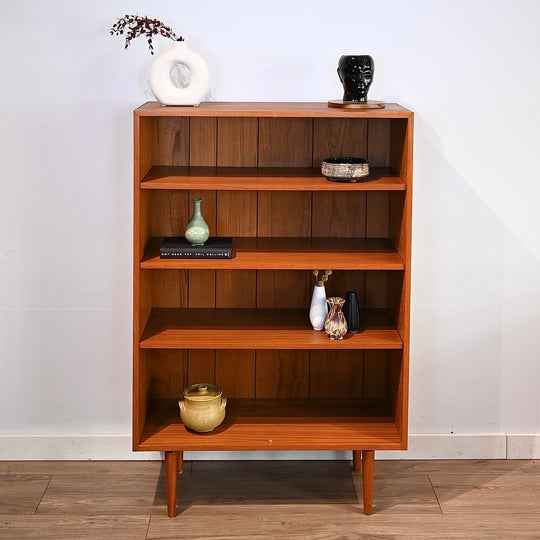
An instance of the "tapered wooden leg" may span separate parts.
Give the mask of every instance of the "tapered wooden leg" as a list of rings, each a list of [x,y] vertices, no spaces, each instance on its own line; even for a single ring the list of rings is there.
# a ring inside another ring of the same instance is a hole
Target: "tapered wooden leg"
[[[364,513],[367,515],[372,515],[373,493],[374,458],[374,450],[362,450],[362,466],[363,488],[363,499]]]
[[[352,451],[353,455],[353,471],[357,471],[356,472],[361,470],[361,466],[362,452],[361,450],[354,450]]]
[[[181,473],[183,472],[183,451],[179,451],[178,454],[178,472]]]
[[[166,477],[167,499],[167,508],[169,517],[175,517],[176,513],[177,489],[177,480],[179,456],[179,452],[175,451],[165,451],[165,469]]]

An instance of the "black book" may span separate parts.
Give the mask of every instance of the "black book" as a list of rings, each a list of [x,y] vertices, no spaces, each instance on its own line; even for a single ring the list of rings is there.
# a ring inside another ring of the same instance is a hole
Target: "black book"
[[[211,237],[201,246],[193,246],[183,237],[165,237],[160,248],[160,258],[170,259],[191,258],[195,259],[200,258],[232,258],[232,238],[228,237]]]

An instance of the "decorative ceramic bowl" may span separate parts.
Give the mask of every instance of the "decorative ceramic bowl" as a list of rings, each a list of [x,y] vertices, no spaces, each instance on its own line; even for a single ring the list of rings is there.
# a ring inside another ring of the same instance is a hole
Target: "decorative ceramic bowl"
[[[198,383],[190,386],[184,390],[183,395],[184,399],[179,401],[180,413],[182,421],[187,428],[197,432],[209,432],[213,430],[222,423],[225,417],[226,398],[222,396],[222,389],[217,386],[210,383]]]
[[[328,158],[321,162],[321,170],[323,175],[329,180],[339,182],[355,182],[369,175],[369,165],[366,159],[354,157],[331,157],[333,158]]]

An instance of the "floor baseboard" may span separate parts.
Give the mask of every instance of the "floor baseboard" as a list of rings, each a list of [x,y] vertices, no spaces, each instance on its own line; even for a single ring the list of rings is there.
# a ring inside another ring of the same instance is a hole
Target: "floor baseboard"
[[[409,449],[405,451],[377,451],[376,455],[377,459],[540,459],[540,434],[410,434],[409,439]],[[162,458],[160,452],[131,452],[131,435],[0,435],[0,460],[153,460]],[[185,452],[185,460],[215,460],[238,459],[248,460],[267,459],[352,459],[349,451],[289,451],[287,452]]]

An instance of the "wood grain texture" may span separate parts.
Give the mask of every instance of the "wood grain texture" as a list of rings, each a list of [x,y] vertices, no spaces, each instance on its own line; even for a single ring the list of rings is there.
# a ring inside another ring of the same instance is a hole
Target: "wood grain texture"
[[[0,515],[9,514],[33,514],[36,510],[47,487],[50,481],[51,477],[45,474],[0,474]],[[2,519],[0,518],[0,524]]]
[[[74,474],[68,475],[58,474],[53,476],[41,501],[36,511],[37,515],[92,516],[135,516],[143,514],[149,515],[155,512],[164,513],[165,493],[159,494],[161,504],[160,508],[155,508],[156,491],[156,473],[132,474],[116,474],[110,472],[106,474]]]
[[[243,539],[254,538],[315,539],[334,540],[354,537],[430,539],[436,538],[460,540],[466,538],[498,540],[505,538],[533,540],[540,529],[537,495],[540,490],[540,462],[531,460],[469,460],[375,461],[373,516],[364,516],[362,509],[362,474],[352,472],[349,461],[209,461],[187,462],[179,479],[177,518],[166,518],[165,470],[163,462],[155,461],[50,461],[0,462],[1,494],[17,502],[28,496],[29,476],[52,478],[35,515],[27,514],[26,507],[12,508],[10,514],[1,512],[0,538],[20,539],[43,538],[77,539],[114,538],[124,539],[167,538]],[[43,500],[46,508],[40,511]]]
[[[174,350],[156,349],[151,351],[150,357],[151,367],[151,373],[150,388],[149,392],[150,398],[170,398],[177,399],[181,398],[183,389],[187,386],[187,351],[183,350]]]
[[[165,451],[165,468],[167,492],[167,509],[168,517],[175,517],[176,513],[177,493],[177,482],[179,459],[179,451]]]
[[[156,119],[156,130],[154,135],[153,158],[154,165],[187,165],[189,162],[189,118],[181,117],[161,117]]]
[[[367,158],[367,120],[359,118],[351,121],[349,118],[331,119],[322,119],[314,118],[313,151],[313,167],[320,166],[321,161],[330,157],[354,157]]]
[[[327,102],[203,102],[197,107],[163,107],[160,103],[151,101],[144,104],[135,110],[136,117],[143,116],[173,116],[235,118],[262,118],[266,117],[273,118],[277,117],[296,118],[342,118],[346,116],[350,118],[408,118],[412,117],[412,112],[395,103],[386,103],[385,108],[368,110],[345,110],[328,107]]]
[[[258,221],[257,228],[259,237],[311,237],[311,214],[312,200],[311,193],[299,192],[285,193],[287,192],[274,192],[260,191],[258,194]]]
[[[282,118],[259,118],[258,166],[262,167],[310,167],[312,163],[312,151],[313,123],[311,119],[301,118],[290,119]]]
[[[120,540],[146,540],[150,519],[150,515],[128,515],[90,516],[81,514],[76,516],[54,515],[44,515],[24,516],[19,515],[1,516],[0,538],[16,539],[20,540],[27,539],[37,539],[52,538],[60,540],[89,540],[113,538]]]
[[[152,236],[183,236],[187,224],[190,218],[190,212],[191,204],[188,191],[168,190],[158,190],[150,193],[149,211],[149,234]]]
[[[256,354],[256,398],[272,398],[276,397],[297,398],[309,397],[309,351],[285,350],[259,350]]]
[[[342,398],[363,397],[363,361],[364,351],[344,351],[312,350],[311,354],[310,369],[310,397],[315,398]]]
[[[268,270],[311,270],[316,269],[351,270],[404,270],[404,262],[387,240],[381,239],[315,238],[310,239],[296,238],[239,238],[233,239],[233,258],[227,259],[160,259],[159,250],[163,238],[155,238],[149,245],[140,264],[141,269],[172,269],[176,268],[245,270],[249,269]]]
[[[321,167],[235,167],[231,166],[215,167],[193,167],[153,166],[144,177],[140,186],[141,190],[177,190],[196,189],[225,191],[230,190],[263,191],[284,191],[288,192],[305,191],[355,192],[374,191],[406,191],[406,183],[390,168],[370,168],[370,175],[361,181],[355,183],[345,182],[331,182],[321,175]]]
[[[489,474],[484,473],[467,475],[462,475],[450,473],[432,473],[430,477],[438,498],[443,513],[463,513],[467,512],[482,513],[509,512],[509,504],[518,512],[540,514],[540,476],[534,475],[524,477],[520,475],[511,475],[501,476],[493,473]]]
[[[154,308],[140,343],[141,348],[158,348],[165,349],[188,348],[221,349],[300,349],[343,350],[378,349],[402,349],[403,344],[385,310],[371,310],[361,313],[361,329],[355,334],[348,334],[341,340],[330,340],[325,333],[314,331],[307,319],[305,310],[289,309],[254,309],[234,308],[210,309]]]
[[[216,384],[222,388],[225,396],[228,398],[236,397],[247,398],[255,396],[255,352],[251,350],[235,350],[230,348],[216,351],[216,369],[215,376]]]
[[[188,274],[187,270],[156,270],[152,272],[152,305],[156,307],[188,307]]]
[[[257,145],[258,143],[258,122],[257,118],[218,118],[217,166],[234,167],[256,167],[258,159]]]
[[[365,212],[366,202],[366,194],[362,192],[354,192],[350,193],[340,192],[313,192],[313,199],[312,224],[312,237],[319,237],[348,238],[365,238],[366,234]]]
[[[310,303],[310,271],[271,271],[266,270],[257,272],[257,308],[298,309],[305,309],[307,314],[307,307]]]
[[[385,402],[378,400],[313,399],[285,398],[266,399],[262,398],[252,399],[231,397],[229,392],[225,421],[211,433],[201,435],[186,430],[179,418],[177,400],[164,400],[154,403],[148,417],[138,450],[271,450],[346,450],[376,446],[381,449],[399,449],[401,444],[396,429]],[[216,380],[227,394],[229,389],[235,394],[234,381],[221,382],[217,372]],[[243,390],[246,386],[242,382],[239,388]],[[229,378],[230,370],[223,375]],[[245,377],[239,372],[238,377]]]
[[[215,351],[212,349],[209,350],[205,349],[190,349],[188,352],[188,385],[191,385],[204,382],[215,384]]]
[[[362,450],[362,473],[363,495],[363,510],[366,515],[371,515],[373,508],[373,488],[374,466],[374,450]]]

